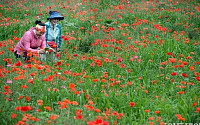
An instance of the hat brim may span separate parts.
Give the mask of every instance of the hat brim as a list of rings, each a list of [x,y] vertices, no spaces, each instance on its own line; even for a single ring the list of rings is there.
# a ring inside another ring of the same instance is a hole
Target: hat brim
[[[48,20],[53,19],[57,19],[62,20],[65,18],[61,16],[59,17],[50,17],[46,19]]]

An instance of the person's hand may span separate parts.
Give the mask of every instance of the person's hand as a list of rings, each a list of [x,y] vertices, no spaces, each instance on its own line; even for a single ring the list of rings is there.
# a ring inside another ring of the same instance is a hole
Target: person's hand
[[[39,52],[40,54],[44,54],[45,52],[45,50],[44,49],[40,49]]]

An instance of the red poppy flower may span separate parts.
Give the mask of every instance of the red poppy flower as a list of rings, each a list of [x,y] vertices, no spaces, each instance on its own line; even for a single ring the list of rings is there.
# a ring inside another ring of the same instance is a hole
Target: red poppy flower
[[[58,118],[60,116],[58,115],[51,115],[49,118],[49,119],[54,120]]]
[[[53,41],[47,42],[47,44],[52,48],[56,48],[57,46],[57,44]]]
[[[97,113],[102,111],[99,109],[95,109],[95,113],[96,111]]]
[[[197,76],[196,78],[199,82],[200,80],[200,76]]]
[[[46,106],[43,108],[49,111],[51,111],[51,107],[47,106]]]
[[[29,96],[26,96],[26,99],[29,103],[30,99]]]
[[[19,108],[21,109],[20,110],[23,112],[25,112],[29,110],[33,110],[33,108],[29,106],[23,106]]]
[[[41,100],[37,100],[39,106],[42,106],[43,105],[43,101]]]
[[[178,73],[174,72],[170,75],[173,76],[178,75],[176,74]]]
[[[183,73],[182,74],[183,77],[187,77],[187,74]]]
[[[13,113],[12,114],[11,118],[16,119],[14,118],[18,115]]]
[[[161,112],[157,110],[157,111],[154,112],[157,114],[159,114]]]
[[[136,106],[135,105],[135,103],[133,102],[129,102],[129,106],[132,107]]]
[[[60,53],[57,53],[56,56],[58,59],[60,57]]]

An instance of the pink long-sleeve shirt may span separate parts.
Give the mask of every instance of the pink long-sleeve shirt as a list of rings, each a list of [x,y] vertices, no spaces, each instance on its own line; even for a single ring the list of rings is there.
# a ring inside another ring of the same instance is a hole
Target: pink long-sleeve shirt
[[[45,38],[45,34],[38,38],[34,32],[35,27],[33,27],[28,30],[17,44],[15,47],[14,51],[17,51],[17,54],[21,55],[22,53],[26,53],[30,50],[32,52],[36,52],[40,51],[38,49],[39,46],[42,50],[43,49],[46,47]]]

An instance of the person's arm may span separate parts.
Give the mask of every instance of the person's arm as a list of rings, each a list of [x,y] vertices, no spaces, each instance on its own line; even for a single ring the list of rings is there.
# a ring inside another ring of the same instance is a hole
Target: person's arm
[[[61,26],[59,24],[59,33],[58,40],[59,38],[58,43],[58,47],[60,51],[61,48],[62,41],[61,34]]]
[[[43,37],[42,42],[40,48],[41,49],[45,49],[46,48],[46,44],[45,37]]]
[[[47,44],[48,39],[48,35],[49,27],[47,23],[46,24],[46,28],[45,37],[45,41],[46,47],[50,47],[49,48],[51,47]]]

